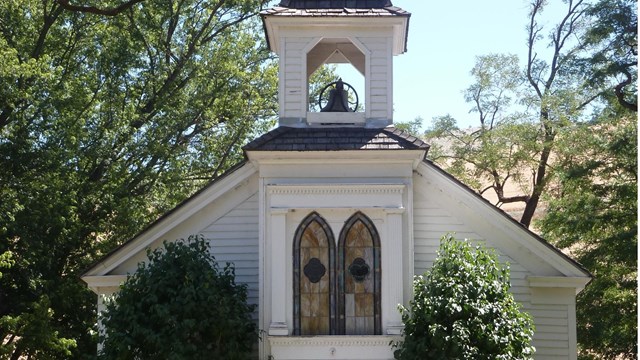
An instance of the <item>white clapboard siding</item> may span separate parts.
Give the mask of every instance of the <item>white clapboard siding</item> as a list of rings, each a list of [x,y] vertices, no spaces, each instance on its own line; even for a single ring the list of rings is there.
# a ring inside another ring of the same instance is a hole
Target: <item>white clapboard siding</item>
[[[510,267],[511,281],[511,291],[524,310],[532,316],[536,328],[533,344],[537,348],[535,360],[555,360],[571,358],[569,351],[569,327],[571,322],[569,318],[571,311],[566,304],[532,304],[532,292],[527,279],[532,273],[509,257],[497,250],[501,263],[508,263]],[[421,274],[432,266],[437,254],[440,238],[450,232],[455,232],[454,236],[459,239],[466,238],[472,239],[491,247],[490,239],[482,239],[466,224],[463,218],[458,218],[449,212],[444,205],[438,203],[437,196],[428,196],[442,189],[429,188],[431,185],[420,178],[413,178],[419,183],[414,194],[414,223],[415,261],[414,268],[415,274]]]
[[[556,360],[569,358],[569,320],[568,316],[569,310],[567,304],[547,305],[535,304],[526,310],[533,316],[536,327],[536,331],[533,344],[536,348],[536,354],[535,358],[538,360]]]
[[[306,61],[306,55],[304,52],[305,47],[313,40],[309,37],[285,37],[284,42],[285,51],[280,63],[282,68],[281,89],[285,92],[280,94],[282,107],[280,117],[304,117],[303,110],[306,114],[306,104],[307,100],[305,97],[306,89],[301,88],[304,82],[302,77],[304,72],[306,77],[306,71],[303,71],[303,66]]]
[[[202,235],[209,241],[212,254],[222,268],[227,263],[234,264],[237,283],[248,284],[248,303],[257,305],[259,298],[259,270],[258,215],[258,195],[254,195],[230,211],[202,230]],[[257,310],[253,317],[257,317]]]
[[[385,37],[368,37],[359,39],[370,53],[369,64],[368,63],[370,77],[369,82],[369,99],[370,103],[365,105],[370,111],[371,118],[387,118],[391,112],[389,110],[392,106],[390,97],[391,91],[391,73],[392,69],[391,58],[391,50],[389,44],[389,39]]]
[[[477,243],[486,243],[486,239],[482,238],[460,219],[454,216],[425,194],[421,187],[420,191],[415,191],[414,200],[414,273],[421,274],[430,268],[437,255],[441,237],[451,232],[456,239],[470,239]],[[527,272],[524,268],[496,249],[500,262],[510,265],[512,293],[520,295],[529,295],[528,286],[526,279]],[[489,248],[492,244],[486,244]]]

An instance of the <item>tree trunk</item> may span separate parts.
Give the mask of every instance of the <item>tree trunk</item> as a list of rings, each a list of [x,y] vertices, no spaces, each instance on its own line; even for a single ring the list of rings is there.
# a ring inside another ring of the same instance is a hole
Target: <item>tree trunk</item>
[[[522,216],[520,222],[522,224],[528,228],[530,225],[536,210],[542,194],[546,188],[547,178],[546,172],[555,136],[552,128],[548,126],[545,126],[545,143],[539,160],[533,189],[528,201],[527,202]]]

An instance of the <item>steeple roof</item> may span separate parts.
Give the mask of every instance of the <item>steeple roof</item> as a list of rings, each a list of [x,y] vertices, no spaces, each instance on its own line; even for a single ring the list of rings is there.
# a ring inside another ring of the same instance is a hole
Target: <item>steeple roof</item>
[[[384,8],[393,6],[390,0],[282,0],[278,6],[296,9],[337,9],[344,8],[361,9]]]
[[[421,150],[428,151],[429,145],[415,137],[394,127],[379,129],[338,127],[336,128],[303,128],[279,127],[252,141],[243,148],[246,151],[334,151],[357,150]]]

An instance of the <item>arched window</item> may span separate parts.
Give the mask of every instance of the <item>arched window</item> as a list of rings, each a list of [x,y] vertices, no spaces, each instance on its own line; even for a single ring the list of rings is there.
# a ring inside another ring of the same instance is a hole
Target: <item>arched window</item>
[[[382,333],[381,320],[381,295],[380,244],[379,234],[371,220],[361,212],[356,212],[345,224],[340,234],[338,248],[338,314],[337,329],[338,333],[348,335],[378,335]]]
[[[295,234],[293,250],[294,267],[294,335],[325,335],[336,334],[335,287],[335,242],[332,231],[325,220],[318,213],[314,212],[305,218],[299,226]]]

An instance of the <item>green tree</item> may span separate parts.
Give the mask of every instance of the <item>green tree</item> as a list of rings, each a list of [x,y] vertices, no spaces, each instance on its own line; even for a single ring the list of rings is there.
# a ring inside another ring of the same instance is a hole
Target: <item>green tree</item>
[[[320,92],[324,89],[324,87],[331,83],[339,80],[338,74],[336,73],[337,67],[331,64],[324,64],[317,69],[311,76],[309,80],[309,93],[308,97],[309,111],[313,112],[317,112],[321,110],[319,103]]]
[[[96,355],[95,296],[77,279],[84,269],[213,178],[243,159],[241,145],[273,124],[276,113],[277,68],[265,46],[259,21],[255,15],[266,1],[198,0],[118,1],[0,0],[0,173],[0,254],[11,254],[11,266],[1,268],[0,290],[0,353],[12,360],[23,357],[40,359],[89,358]]]
[[[583,71],[593,84],[604,86],[603,96],[608,97],[615,97],[616,102],[625,109],[637,112],[637,35],[638,31],[637,8],[637,2],[632,0],[600,0],[589,9],[589,13],[595,20],[587,32],[585,42],[592,50],[591,56],[581,59],[577,63],[582,66]]]
[[[588,4],[582,0],[565,2],[565,10],[556,24],[548,33],[548,42],[543,42],[545,32],[543,14],[546,4],[545,0],[534,0],[529,3],[530,12],[527,27],[527,59],[523,70],[519,67],[517,58],[512,55],[489,55],[479,57],[472,72],[476,82],[465,91],[465,99],[473,105],[472,112],[478,115],[479,123],[477,127],[465,130],[459,128],[448,119],[437,118],[428,137],[438,137],[447,145],[435,150],[436,160],[448,167],[454,175],[470,180],[468,184],[480,193],[493,192],[498,205],[509,203],[523,203],[524,209],[519,221],[526,226],[530,226],[541,198],[545,191],[553,174],[551,164],[554,154],[556,137],[563,128],[585,119],[585,108],[594,101],[602,91],[571,66],[578,55],[585,55],[587,50],[584,43],[572,39],[584,39],[586,31]],[[520,191],[517,195],[510,195],[504,191],[509,184]]]
[[[558,246],[567,250],[594,275],[593,282],[577,297],[577,318],[579,350],[582,359],[637,359],[637,182],[637,120],[635,114],[621,109],[614,111],[607,109],[596,121],[579,127],[565,139],[571,146],[567,144],[558,175],[557,188],[549,194],[549,208],[540,225],[544,235]]]
[[[422,130],[421,130],[423,123],[423,117],[417,117],[413,120],[404,122],[402,121],[394,123],[394,125],[396,128],[406,132],[416,137],[421,137]]]
[[[495,253],[483,247],[473,248],[469,242],[457,240],[450,236],[445,236],[441,241],[438,257],[430,270],[422,276],[417,276],[414,280],[414,297],[409,308],[400,307],[405,328],[403,342],[393,345],[398,348],[395,353],[395,359],[531,359],[535,349],[530,345],[534,330],[531,317],[522,311],[509,291],[509,268],[500,264]]]
[[[229,263],[222,270],[209,252],[209,244],[200,237],[192,236],[187,241],[165,242],[163,248],[147,251],[148,263],[140,263],[135,273],[129,276],[101,316],[105,330],[100,359],[246,359],[257,339],[257,328],[251,317],[255,306],[247,304],[247,285],[236,285],[234,269]]]

